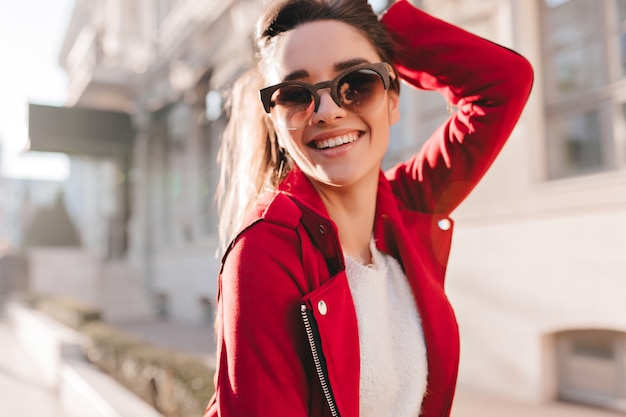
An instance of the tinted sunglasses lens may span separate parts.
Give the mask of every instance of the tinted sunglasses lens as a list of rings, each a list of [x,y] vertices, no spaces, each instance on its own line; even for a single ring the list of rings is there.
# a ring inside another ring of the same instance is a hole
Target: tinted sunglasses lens
[[[370,69],[361,69],[349,73],[340,80],[337,87],[337,95],[343,108],[353,113],[362,115],[367,114],[376,110],[383,100],[385,89],[383,81],[378,73]]]
[[[277,121],[286,128],[299,128],[305,126],[308,122],[314,110],[314,101],[310,91],[303,87],[298,85],[288,85],[277,89],[271,100],[273,104],[273,114]]]

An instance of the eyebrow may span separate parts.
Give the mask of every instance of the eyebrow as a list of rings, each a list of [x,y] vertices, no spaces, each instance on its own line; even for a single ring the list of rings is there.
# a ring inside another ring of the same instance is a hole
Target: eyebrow
[[[363,58],[354,58],[349,60],[340,62],[334,64],[333,67],[336,72],[340,72],[342,71],[358,65],[371,62]],[[290,73],[283,78],[283,82],[288,81],[296,80],[306,78],[310,74],[305,70],[297,70]]]

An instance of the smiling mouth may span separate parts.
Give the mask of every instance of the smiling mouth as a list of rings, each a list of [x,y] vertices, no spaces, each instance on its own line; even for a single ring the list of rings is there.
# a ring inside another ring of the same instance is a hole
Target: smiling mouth
[[[352,133],[332,138],[313,142],[313,146],[317,149],[321,150],[334,148],[340,146],[356,141],[360,137],[359,133],[355,132],[356,133]]]

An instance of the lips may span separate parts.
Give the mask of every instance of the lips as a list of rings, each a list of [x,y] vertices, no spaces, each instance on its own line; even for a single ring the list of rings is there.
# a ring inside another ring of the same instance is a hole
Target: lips
[[[330,149],[356,141],[360,136],[358,132],[352,132],[350,133],[325,139],[318,140],[312,141],[312,146],[319,150]]]

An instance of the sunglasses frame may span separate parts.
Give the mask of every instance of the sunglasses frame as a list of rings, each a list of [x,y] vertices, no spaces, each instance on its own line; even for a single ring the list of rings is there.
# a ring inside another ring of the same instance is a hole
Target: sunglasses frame
[[[318,111],[320,100],[319,90],[329,88],[331,97],[338,107],[343,107],[337,93],[339,83],[345,76],[355,71],[364,70],[371,70],[378,74],[383,82],[384,90],[388,90],[393,75],[390,64],[383,62],[379,63],[367,63],[354,66],[341,72],[331,80],[318,83],[312,84],[297,80],[284,82],[271,86],[259,90],[259,95],[266,113],[271,113],[272,107],[272,95],[279,89],[286,86],[299,86],[310,92],[314,102],[314,113]]]

